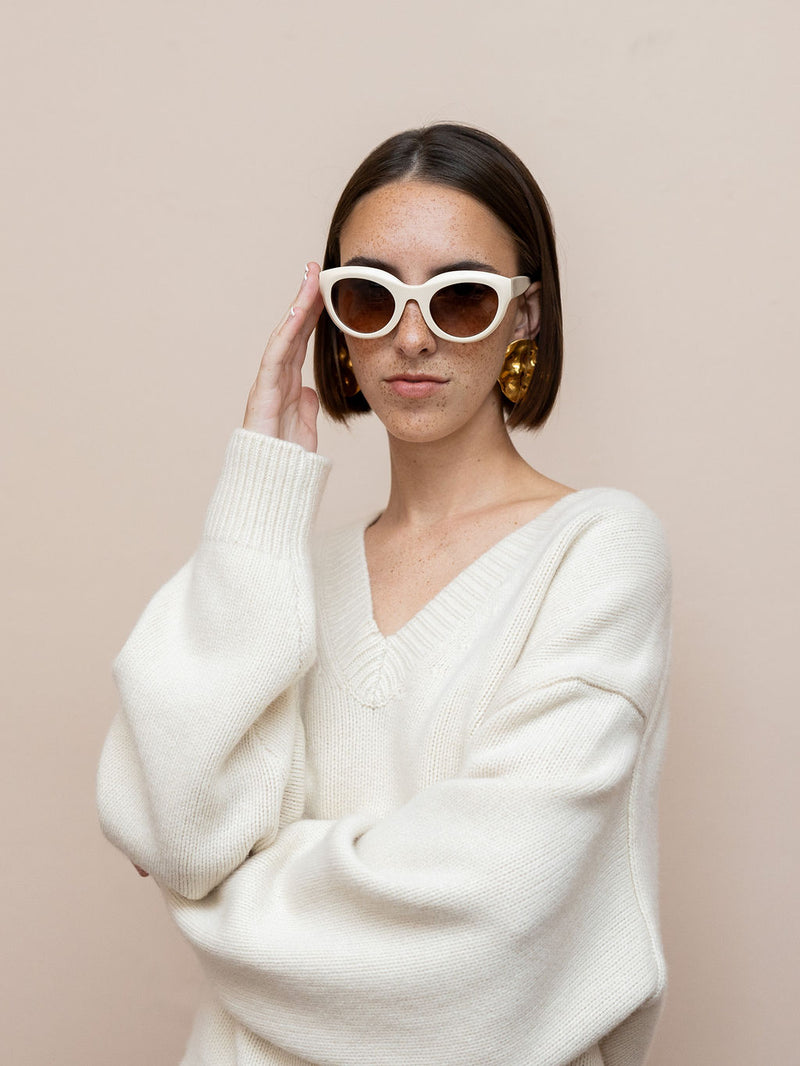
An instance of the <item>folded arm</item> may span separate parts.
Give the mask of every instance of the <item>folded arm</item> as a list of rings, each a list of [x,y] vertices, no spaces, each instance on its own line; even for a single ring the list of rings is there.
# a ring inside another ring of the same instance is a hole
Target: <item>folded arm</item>
[[[303,738],[295,685],[314,657],[314,599],[308,545],[309,526],[325,480],[327,462],[297,446],[240,429],[233,436],[196,556],[152,599],[114,665],[121,706],[106,741],[98,775],[98,803],[103,831],[138,866],[152,873],[163,885],[192,899],[204,896],[242,862],[257,842],[274,839],[280,825],[302,812]]]

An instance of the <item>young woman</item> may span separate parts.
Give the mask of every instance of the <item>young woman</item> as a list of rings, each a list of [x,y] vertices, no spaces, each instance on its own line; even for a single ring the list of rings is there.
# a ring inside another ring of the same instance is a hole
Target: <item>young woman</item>
[[[152,600],[114,665],[122,706],[107,739],[99,774],[99,805],[105,834],[144,872],[152,873],[208,975],[209,993],[189,1040],[184,1066],[337,1064],[453,1066],[636,1066],[645,1058],[666,980],[657,915],[655,795],[663,745],[669,636],[669,564],[660,522],[633,494],[609,488],[573,490],[532,469],[513,448],[507,427],[540,425],[555,402],[561,367],[560,304],[553,235],[545,200],[522,162],[494,138],[465,126],[438,125],[394,136],[365,159],[347,186],[334,215],[322,272],[311,262],[294,305],[268,342],[240,429],[234,432],[197,554]],[[318,398],[335,419],[372,409],[389,433],[392,484],[386,509],[373,521],[335,534],[312,552],[308,537],[329,464],[316,453],[317,394],[300,383],[306,346],[315,328]]]

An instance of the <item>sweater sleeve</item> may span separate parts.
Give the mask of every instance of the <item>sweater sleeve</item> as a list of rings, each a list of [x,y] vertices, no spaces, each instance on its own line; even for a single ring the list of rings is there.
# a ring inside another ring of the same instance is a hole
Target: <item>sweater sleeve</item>
[[[251,1033],[303,1061],[391,1066],[504,1063],[513,1066],[568,1063],[657,1000],[664,986],[664,967],[655,926],[654,795],[660,753],[669,634],[669,566],[659,524],[637,513],[602,515],[591,520],[538,567],[529,589],[534,614],[516,660],[490,705],[471,717],[460,773],[429,786],[383,818],[360,812],[329,822],[301,818],[285,827],[201,902],[166,893],[174,918],[197,952],[224,1008]],[[648,1038],[628,1034],[608,1062],[640,1063]]]
[[[110,840],[163,885],[187,898],[202,898],[241,864],[256,845],[274,840],[281,824],[302,813],[304,743],[297,706],[297,683],[314,658],[314,601],[308,544],[310,524],[327,475],[328,461],[295,445],[238,429],[231,439],[197,553],[151,600],[113,666],[121,707],[105,741],[98,774],[98,806],[102,828]]]

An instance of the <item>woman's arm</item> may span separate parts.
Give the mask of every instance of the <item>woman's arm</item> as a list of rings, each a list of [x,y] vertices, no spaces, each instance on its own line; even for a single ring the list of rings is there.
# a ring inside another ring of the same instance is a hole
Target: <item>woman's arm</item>
[[[302,813],[303,734],[296,705],[296,681],[307,669],[315,655],[313,586],[308,548],[309,527],[327,474],[327,461],[299,447],[241,429],[233,435],[197,554],[151,601],[115,662],[114,673],[122,705],[106,740],[98,774],[98,803],[102,827],[111,841],[163,884],[191,898],[201,898],[238,866],[259,840],[272,840],[281,823]]]
[[[654,800],[663,733],[663,705],[669,642],[669,568],[659,526],[645,514],[610,514],[587,523],[561,556],[553,555],[536,579],[548,585],[516,665],[489,710],[473,726],[460,774],[430,787],[384,818],[358,813],[334,822],[299,820],[282,828],[272,844],[252,856],[199,904],[168,893],[175,920],[196,949],[223,1005],[244,1027],[306,1061],[450,1064],[568,1062],[659,996],[666,978],[655,925]]]
[[[301,383],[301,369],[307,344],[320,310],[316,264],[311,264],[292,310],[269,338],[248,402],[244,426],[232,438],[196,556],[153,598],[114,665],[122,706],[106,740],[98,777],[98,803],[103,830],[132,860],[140,872],[151,871],[161,883],[190,898],[201,898],[239,865],[258,841],[272,841],[280,825],[302,813],[304,740],[296,705],[296,683],[314,657],[314,601],[308,549],[309,530],[329,465],[315,454],[317,395]]]

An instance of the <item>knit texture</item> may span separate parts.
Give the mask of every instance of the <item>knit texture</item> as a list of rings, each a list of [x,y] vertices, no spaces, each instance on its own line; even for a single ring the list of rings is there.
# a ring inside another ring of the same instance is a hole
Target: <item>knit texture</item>
[[[104,747],[97,784],[101,823],[108,838],[159,882],[175,921],[194,948],[208,977],[209,998],[198,1014],[182,1066],[409,1066],[642,1066],[665,988],[665,966],[658,933],[656,799],[665,732],[670,588],[669,557],[658,518],[631,493],[602,487],[572,493],[488,550],[392,636],[383,637],[373,619],[362,525],[330,536],[311,556],[310,528],[327,472],[327,461],[295,446],[240,429],[234,433],[197,554],[151,601],[114,665],[121,705]]]

